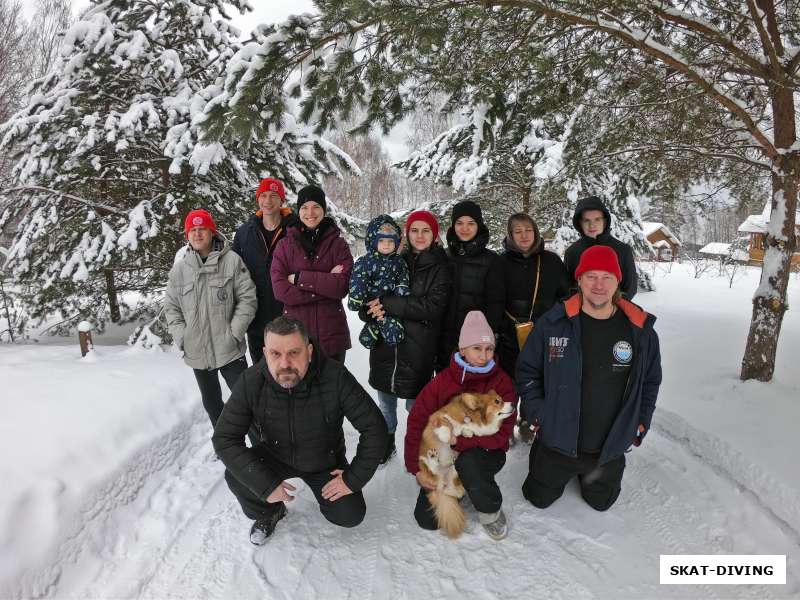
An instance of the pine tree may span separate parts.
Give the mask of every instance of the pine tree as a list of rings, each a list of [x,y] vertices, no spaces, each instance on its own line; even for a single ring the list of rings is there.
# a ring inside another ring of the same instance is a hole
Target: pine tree
[[[530,113],[530,105],[557,111],[578,97],[614,125],[614,135],[602,135],[593,146],[603,169],[624,177],[637,174],[613,168],[614,161],[637,156],[659,162],[664,156],[691,158],[701,167],[720,160],[768,173],[771,180],[772,214],[761,284],[755,294],[751,325],[740,377],[771,380],[778,339],[784,313],[791,258],[796,246],[794,219],[800,187],[800,147],[797,136],[795,96],[800,85],[800,47],[795,3],[780,6],[773,2],[685,2],[677,6],[658,0],[465,0],[455,3],[448,0],[318,0],[319,16],[298,18],[273,29],[268,39],[250,49],[260,62],[233,73],[211,115],[210,130],[221,136],[227,124],[259,123],[262,127],[281,118],[287,100],[280,83],[297,77],[289,94],[304,98],[302,118],[324,129],[362,103],[368,114],[359,129],[365,131],[375,123],[389,129],[431,93],[446,93],[449,112],[484,107],[490,124],[495,117],[509,123],[508,110]]]
[[[225,84],[226,68],[236,68],[232,58],[241,49],[227,15],[231,5],[240,12],[249,9],[246,0],[164,0],[157,2],[142,0],[94,1],[67,33],[53,70],[34,84],[26,107],[0,129],[3,149],[14,153],[16,185],[8,192],[12,208],[0,217],[0,226],[15,216],[24,215],[9,252],[8,267],[28,291],[27,299],[37,318],[55,311],[64,319],[89,318],[101,324],[110,315],[113,322],[146,309],[160,294],[178,248],[184,243],[183,218],[192,208],[205,207],[214,215],[221,232],[230,234],[255,206],[254,193],[258,178],[268,175],[282,178],[290,190],[346,165],[349,158],[287,112],[279,122],[250,137],[248,145],[205,140],[200,128],[212,99],[218,97]]]

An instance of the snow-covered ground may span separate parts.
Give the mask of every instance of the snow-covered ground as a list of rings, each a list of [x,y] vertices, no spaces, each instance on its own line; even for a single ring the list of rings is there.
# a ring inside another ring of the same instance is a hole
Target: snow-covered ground
[[[302,488],[268,545],[258,549],[248,542],[249,524],[226,486],[208,440],[211,432],[190,370],[172,352],[146,351],[98,342],[95,360],[80,359],[76,341],[0,347],[0,454],[0,522],[0,597],[119,598],[416,598],[420,597],[661,598],[783,598],[800,596],[800,479],[797,474],[800,372],[795,365],[800,349],[800,317],[790,310],[784,321],[775,380],[771,384],[741,383],[737,377],[758,270],[747,270],[730,290],[726,280],[708,275],[694,281],[685,266],[675,265],[671,271],[656,269],[657,292],[640,295],[636,300],[658,317],[665,377],[651,432],[642,447],[630,453],[620,501],[607,513],[595,513],[583,503],[574,485],[548,511],[537,510],[524,500],[519,489],[527,469],[527,447],[515,445],[499,478],[511,527],[509,538],[497,544],[484,535],[473,516],[468,532],[455,542],[417,528],[412,513],[417,487],[397,457],[364,488],[369,511],[363,525],[351,530],[338,529],[324,521],[309,490]],[[660,554],[787,554],[786,586],[659,586]],[[348,354],[348,364],[366,387],[368,355],[359,346]],[[790,305],[800,302],[800,282],[794,275],[790,284]],[[354,449],[355,433],[348,429],[348,446]]]

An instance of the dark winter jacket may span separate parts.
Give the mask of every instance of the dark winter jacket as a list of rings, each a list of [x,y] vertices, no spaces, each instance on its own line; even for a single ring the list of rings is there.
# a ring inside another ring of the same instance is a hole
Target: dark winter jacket
[[[250,324],[248,331],[252,333],[261,333],[269,322],[282,314],[283,304],[275,298],[270,277],[270,269],[274,251],[279,241],[284,238],[289,227],[297,225],[299,221],[296,215],[288,208],[283,208],[282,213],[282,219],[269,246],[264,235],[261,216],[255,214],[246,222],[238,228],[234,236],[233,249],[244,261],[256,286],[258,305],[256,315]]]
[[[452,282],[446,254],[440,246],[435,245],[419,254],[407,250],[402,254],[410,273],[410,295],[402,297],[390,294],[382,296],[381,300],[385,313],[401,320],[405,329],[405,340],[395,347],[380,341],[370,352],[370,366],[369,383],[374,389],[403,398],[415,398],[425,384],[429,382],[433,374],[438,342],[441,330],[441,317],[448,303]],[[365,311],[361,310],[359,315],[365,318]]]
[[[541,260],[537,295],[533,310],[532,319],[534,323],[557,302],[568,296],[571,282],[564,265],[559,256],[538,246],[533,253],[526,257],[507,238],[504,242],[505,252],[500,256],[503,273],[505,296],[505,306],[498,344],[498,351],[501,366],[513,377],[519,351],[514,320],[509,315],[513,316],[518,322],[527,322],[531,313],[531,304],[537,277],[537,264]]]
[[[315,344],[309,371],[296,387],[287,390],[277,384],[269,372],[264,358],[241,375],[217,423],[212,439],[215,451],[227,469],[258,498],[265,500],[282,479],[267,469],[259,459],[258,453],[245,446],[245,437],[253,424],[258,433],[260,446],[275,458],[302,473],[329,471],[345,463],[345,442],[342,418],[346,418],[360,434],[355,457],[344,470],[343,479],[352,491],[359,491],[372,477],[385,451],[387,440],[387,428],[381,413],[369,395],[341,363],[327,358]]]
[[[611,247],[617,254],[623,276],[620,286],[620,290],[628,300],[633,300],[638,288],[638,279],[632,247],[610,235],[611,216],[608,210],[601,200],[595,196],[582,199],[578,202],[573,218],[573,225],[580,235],[580,239],[569,246],[565,252],[564,261],[570,277],[575,281],[575,272],[582,254],[585,250],[594,245],[603,245]],[[605,229],[594,239],[584,235],[580,224],[581,214],[586,210],[601,210],[605,217]]]
[[[579,431],[581,398],[582,363],[593,358],[581,356],[580,296],[576,294],[563,303],[558,303],[540,319],[519,357],[516,375],[517,390],[522,397],[520,411],[523,419],[540,425],[539,438],[545,446],[570,456],[577,456]],[[632,445],[640,425],[644,426],[643,438],[650,426],[662,376],[658,335],[652,327],[656,319],[631,302],[623,299],[616,305],[629,318],[633,340],[634,359],[621,409],[607,437],[599,458],[601,465],[620,456]]]
[[[449,305],[443,316],[443,323],[437,363],[439,370],[446,368],[452,354],[457,348],[461,327],[468,312],[478,310],[483,312],[494,332],[498,332],[501,326],[504,302],[502,269],[498,255],[486,247],[489,240],[489,230],[481,223],[476,237],[465,243],[458,239],[452,226],[447,230],[448,252],[453,284]]]
[[[357,259],[354,266],[349,285],[348,306],[350,310],[359,311],[365,303],[387,294],[406,297],[409,293],[409,272],[407,264],[400,255],[396,252],[401,235],[400,228],[389,215],[381,215],[371,220],[368,226],[365,239],[366,253]],[[404,339],[404,331],[401,321],[388,314],[380,324],[373,317],[368,319],[359,337],[366,348],[373,348],[380,339],[395,346]],[[376,249],[382,233],[391,233],[395,238],[395,251],[390,254],[382,254]]]
[[[449,367],[441,372],[423,388],[417,397],[408,418],[405,442],[405,464],[409,473],[416,474],[419,469],[419,449],[423,431],[427,424],[429,416],[450,401],[453,396],[465,392],[486,393],[493,389],[506,401],[515,405],[517,397],[510,377],[497,365],[487,373],[473,373],[467,371],[457,363],[453,354]],[[458,437],[454,449],[459,452],[478,447],[488,450],[499,450],[507,451],[516,420],[516,414],[512,414],[504,420],[498,433],[488,436]]]
[[[290,227],[287,236],[276,246],[271,267],[271,278],[275,297],[284,304],[283,313],[302,320],[312,336],[318,340],[324,352],[329,355],[342,353],[351,347],[350,336],[342,301],[347,294],[350,277],[353,266],[353,259],[346,241],[340,236],[340,229],[326,216],[327,223],[319,227],[326,227],[313,242],[314,253],[308,253],[301,238],[304,227]],[[344,271],[335,275],[330,271],[337,265],[343,265]],[[292,274],[296,275],[295,284],[290,284],[287,277]]]

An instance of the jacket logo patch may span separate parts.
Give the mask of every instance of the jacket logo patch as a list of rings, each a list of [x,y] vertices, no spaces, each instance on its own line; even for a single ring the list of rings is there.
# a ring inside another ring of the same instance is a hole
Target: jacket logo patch
[[[227,300],[228,296],[227,291],[223,288],[219,288],[217,291],[217,297],[219,301],[223,302]]]
[[[552,336],[549,338],[548,349],[548,362],[563,358],[570,339],[567,337],[556,337]]]
[[[616,361],[626,364],[630,363],[633,354],[630,342],[624,341],[618,341],[613,347],[613,355]]]

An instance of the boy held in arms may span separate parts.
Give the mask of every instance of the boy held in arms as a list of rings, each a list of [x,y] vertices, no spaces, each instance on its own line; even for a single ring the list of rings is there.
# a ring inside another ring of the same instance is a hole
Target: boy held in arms
[[[406,263],[398,253],[401,231],[396,222],[388,215],[379,215],[368,224],[365,242],[367,253],[359,258],[355,263],[350,280],[348,306],[350,310],[358,311],[363,305],[388,293],[398,296],[409,296],[409,271]],[[405,333],[402,323],[395,317],[386,316],[380,320],[372,318],[365,324],[359,336],[360,343],[368,349],[373,348],[381,336],[387,344],[396,345],[403,341]]]

